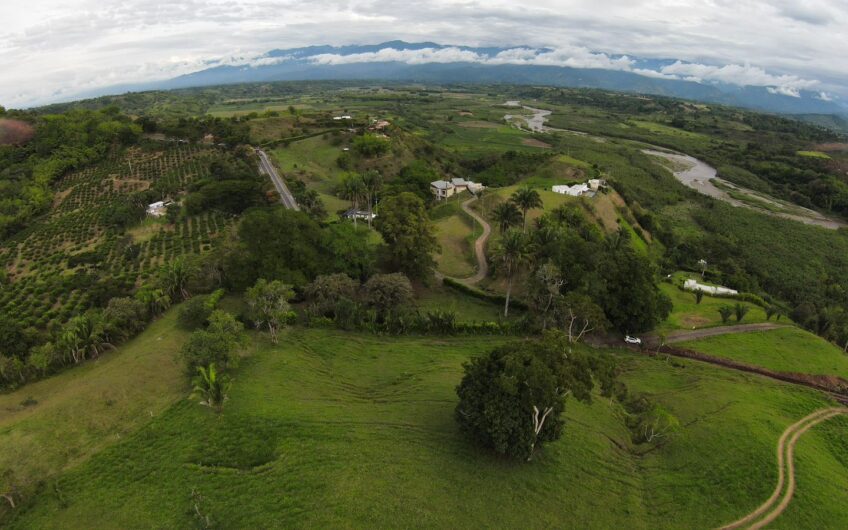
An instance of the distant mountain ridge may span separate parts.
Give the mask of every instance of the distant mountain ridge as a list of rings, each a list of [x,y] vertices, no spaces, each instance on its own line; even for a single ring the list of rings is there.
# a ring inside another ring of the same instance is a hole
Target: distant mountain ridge
[[[216,66],[168,80],[140,85],[125,85],[111,89],[123,91],[185,88],[214,85],[273,81],[366,80],[402,81],[441,84],[450,83],[499,83],[594,88],[668,96],[736,106],[785,114],[848,115],[848,109],[836,102],[823,100],[817,92],[801,90],[796,97],[779,93],[764,86],[741,86],[722,83],[705,83],[643,75],[627,70],[532,64],[491,64],[459,59],[412,62],[390,59],[399,52],[430,50],[436,53],[461,51],[478,57],[493,58],[502,52],[532,50],[527,47],[488,47],[448,46],[430,42],[412,43],[401,41],[391,41],[373,45],[319,46],[272,50],[250,64]],[[675,60],[665,60],[630,58],[638,69],[653,71]],[[375,54],[357,62],[345,62],[344,57]],[[608,56],[612,60],[621,60],[623,56]],[[532,48],[537,53],[552,50]]]

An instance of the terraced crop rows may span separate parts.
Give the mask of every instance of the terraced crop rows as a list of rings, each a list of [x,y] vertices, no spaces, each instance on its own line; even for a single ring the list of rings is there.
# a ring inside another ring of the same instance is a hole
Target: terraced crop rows
[[[106,227],[101,221],[104,210],[118,203],[131,194],[146,190],[155,184],[159,189],[183,190],[195,179],[204,175],[210,158],[224,155],[212,149],[177,144],[157,149],[133,149],[97,165],[67,175],[57,184],[53,207],[50,212],[13,238],[0,244],[0,267],[6,271],[9,280],[0,285],[0,311],[14,315],[26,324],[43,328],[52,321],[62,322],[94,305],[90,292],[92,285],[106,283],[120,287],[138,285],[151,277],[162,263],[184,254],[195,254],[211,250],[217,235],[233,221],[231,217],[218,213],[207,213],[184,219],[172,226],[162,223],[151,226],[152,236],[135,243],[131,234]]]

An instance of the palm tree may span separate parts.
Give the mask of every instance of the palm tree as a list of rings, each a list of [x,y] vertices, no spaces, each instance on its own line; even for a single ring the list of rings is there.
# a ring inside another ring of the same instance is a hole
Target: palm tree
[[[377,170],[369,170],[362,175],[362,180],[366,197],[368,204],[368,224],[370,229],[372,223],[372,218],[373,204],[376,197],[382,187],[383,181],[382,175]]]
[[[103,326],[90,315],[85,314],[73,318],[59,338],[60,348],[72,357],[75,364],[91,357],[98,357],[106,348],[115,348],[106,339]]]
[[[508,312],[513,280],[515,274],[529,259],[529,255],[528,246],[524,234],[513,229],[505,232],[494,252],[494,261],[497,267],[506,274],[507,282],[507,289],[505,298],[504,317],[508,316]]]
[[[360,175],[352,174],[344,179],[341,184],[341,188],[338,194],[343,198],[349,200],[353,203],[353,208],[355,212],[358,211],[359,202],[365,194],[365,185]],[[355,214],[353,217],[355,226],[357,223],[357,217]]]
[[[231,386],[229,378],[224,374],[219,374],[216,369],[215,364],[211,363],[208,367],[198,367],[198,375],[193,380],[193,386],[192,398],[201,398],[200,404],[206,406],[213,408],[216,412],[220,412],[224,403],[228,398],[227,394]]]
[[[535,208],[541,208],[543,204],[538,192],[528,186],[524,186],[515,191],[510,199],[522,210],[523,226],[523,231],[526,232],[526,215],[528,210]]]
[[[500,229],[501,233],[505,233],[509,228],[516,226],[522,222],[521,213],[516,205],[511,202],[505,202],[497,206],[492,210],[492,214]]]
[[[164,266],[160,272],[160,281],[164,292],[174,300],[179,296],[183,301],[190,298],[191,294],[188,290],[188,284],[192,273],[192,269],[184,259],[180,258],[170,262]]]
[[[145,304],[148,314],[152,316],[159,315],[168,309],[171,305],[171,300],[167,293],[162,289],[155,288],[151,286],[145,286],[136,291],[136,299]]]

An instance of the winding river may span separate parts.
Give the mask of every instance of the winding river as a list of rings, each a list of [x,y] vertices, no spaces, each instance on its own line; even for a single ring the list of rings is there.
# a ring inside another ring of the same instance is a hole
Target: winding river
[[[837,229],[848,225],[844,221],[829,217],[810,209],[776,200],[764,194],[738,186],[717,176],[717,170],[705,162],[686,154],[672,151],[662,147],[643,143],[646,147],[641,151],[648,155],[662,158],[671,163],[674,176],[684,185],[703,194],[726,202],[736,207],[745,207],[767,215],[793,220],[830,229]],[[579,135],[603,142],[606,138],[579,131],[549,127],[545,124],[552,111],[530,107],[523,104],[522,108],[532,114],[505,114],[504,119],[513,125],[522,120],[526,125],[526,130],[543,133],[562,132]],[[750,203],[733,197],[731,193],[748,196]],[[505,107],[520,107],[519,101],[507,101]],[[758,207],[756,203],[762,203],[764,207]]]

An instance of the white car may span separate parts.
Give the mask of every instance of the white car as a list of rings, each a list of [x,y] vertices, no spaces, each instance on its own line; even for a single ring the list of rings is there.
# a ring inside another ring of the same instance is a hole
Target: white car
[[[640,338],[627,335],[624,340],[625,340],[625,342],[629,344],[640,345],[642,344],[642,340]]]

